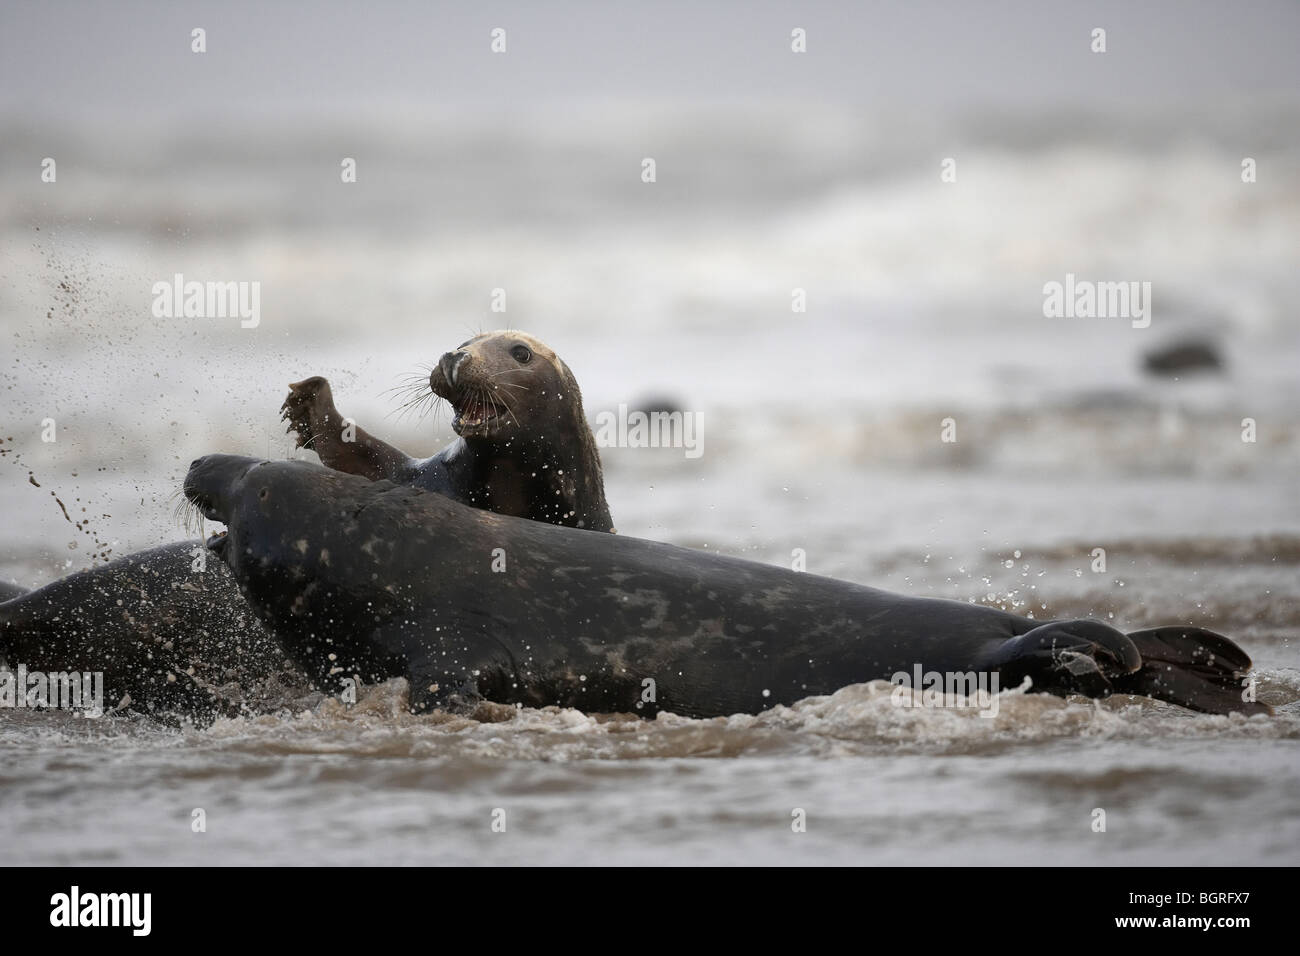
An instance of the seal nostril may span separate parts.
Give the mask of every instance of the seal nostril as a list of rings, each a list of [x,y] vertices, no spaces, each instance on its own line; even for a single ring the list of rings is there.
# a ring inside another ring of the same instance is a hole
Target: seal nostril
[[[439,361],[439,368],[447,384],[453,388],[457,385],[460,368],[470,356],[466,351],[446,352]]]
[[[259,491],[259,500],[266,500],[269,495],[269,489],[264,488]]]

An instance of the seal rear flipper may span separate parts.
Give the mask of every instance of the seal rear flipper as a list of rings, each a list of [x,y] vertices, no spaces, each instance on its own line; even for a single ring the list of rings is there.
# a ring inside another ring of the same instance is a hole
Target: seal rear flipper
[[[1248,715],[1273,713],[1268,705],[1242,699],[1242,681],[1250,670],[1251,661],[1248,655],[1229,639],[1212,631],[1194,627],[1168,626],[1137,631],[1128,635],[1143,658],[1141,670],[1114,680],[1114,692],[1146,696],[1175,703],[1196,711],[1219,714],[1238,712]]]
[[[1027,676],[1031,679],[1033,690],[1063,695],[1076,693],[1095,698],[1109,697],[1114,691],[1113,681],[1138,670],[1143,662],[1138,649],[1126,634],[1101,622],[1089,620],[1049,622],[1004,642],[985,662],[985,666],[998,669],[1003,687],[1016,686]]]

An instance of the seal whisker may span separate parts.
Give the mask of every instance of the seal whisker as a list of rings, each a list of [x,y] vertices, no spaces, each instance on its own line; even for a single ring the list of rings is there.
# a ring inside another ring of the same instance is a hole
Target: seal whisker
[[[512,370],[508,369],[490,375],[487,380],[492,386],[503,385],[528,390],[528,386],[523,385],[512,381],[501,381],[503,375],[519,372],[523,372],[527,374],[533,374],[531,370],[519,369]]]
[[[419,371],[407,372],[402,375],[401,384],[385,390],[384,394],[401,391],[413,387],[423,386],[427,388],[429,376],[434,372],[433,366],[421,365]]]
[[[422,383],[418,382],[411,382],[385,391],[384,395],[397,399],[404,400],[412,396],[418,396],[432,392],[426,381]]]
[[[183,528],[187,534],[191,534],[197,532],[202,538],[204,530],[204,517],[197,504],[184,494],[183,489],[177,489],[171,497],[177,500],[172,512],[172,521]]]
[[[435,407],[437,397],[431,390],[427,389],[416,391],[396,408],[388,413],[388,417],[396,416],[396,420],[400,422],[407,416],[411,414],[416,414],[416,421],[420,421]]]
[[[512,375],[519,374],[532,376],[537,374],[537,369],[521,366],[520,367],[503,369],[495,372],[488,375],[488,379],[494,381],[505,375]]]
[[[415,397],[418,398],[426,395],[433,394],[426,381],[422,382],[412,382],[396,388],[388,390],[389,394],[396,394],[396,397],[405,400]]]
[[[428,378],[434,373],[434,367],[422,363],[419,367],[422,371],[405,373],[403,383],[386,390],[385,394],[394,396],[401,401],[386,417],[396,417],[396,421],[401,422],[409,415],[414,414],[416,422],[422,422],[431,410],[435,409],[438,396],[431,389]]]
[[[501,405],[514,423],[517,428],[523,428],[518,420],[510,404],[506,393],[500,393],[497,397],[500,399]],[[508,383],[498,383],[501,384],[510,384]]]

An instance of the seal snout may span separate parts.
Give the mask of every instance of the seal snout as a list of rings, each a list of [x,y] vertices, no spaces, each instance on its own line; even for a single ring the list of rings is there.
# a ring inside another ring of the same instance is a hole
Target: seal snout
[[[209,520],[227,522],[231,494],[235,485],[250,469],[258,464],[260,460],[241,456],[215,454],[193,460],[184,481],[183,494]]]
[[[453,388],[457,388],[460,371],[463,365],[470,357],[470,353],[460,350],[444,353],[439,362],[439,368],[447,385]]]
[[[206,456],[191,462],[183,484],[183,493],[186,499],[197,508],[204,517],[210,520],[222,520],[216,513],[216,503],[212,479],[213,472],[212,459],[221,456]]]
[[[487,437],[495,431],[499,417],[506,415],[505,403],[493,394],[491,365],[463,348],[443,354],[429,378],[432,392],[450,403],[455,414],[452,425],[457,434],[463,437]]]

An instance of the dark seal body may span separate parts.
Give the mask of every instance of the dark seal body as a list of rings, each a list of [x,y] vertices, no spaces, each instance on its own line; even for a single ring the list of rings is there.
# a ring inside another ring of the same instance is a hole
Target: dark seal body
[[[352,675],[365,680],[400,675],[410,680],[412,709],[466,707],[481,699],[532,706],[561,705],[599,712],[671,712],[696,718],[757,711],[903,671],[998,672],[1002,688],[1032,677],[1034,690],[1104,697],[1114,692],[1146,694],[1211,712],[1267,710],[1239,701],[1235,681],[1251,662],[1231,641],[1205,630],[1173,628],[1125,634],[1096,620],[1037,622],[990,608],[942,600],[911,598],[836,580],[643,540],[583,532],[482,512],[420,489],[359,479],[306,464],[211,455],[194,463],[185,482],[186,495],[210,518],[227,524],[228,534],[209,541],[296,662],[326,691]]]
[[[241,711],[261,680],[284,672],[285,654],[240,595],[230,570],[205,552],[201,541],[191,540],[138,553],[69,576],[0,604],[0,654],[12,669],[21,663],[30,671],[104,673],[104,708],[127,708],[155,715],[178,715],[200,720]]]

